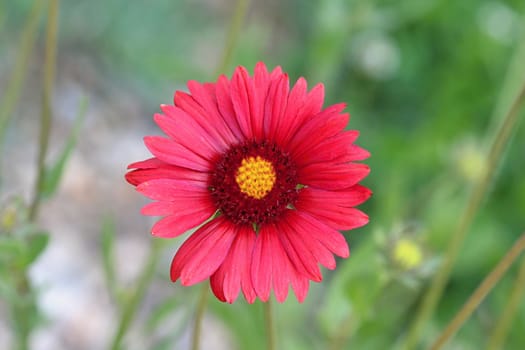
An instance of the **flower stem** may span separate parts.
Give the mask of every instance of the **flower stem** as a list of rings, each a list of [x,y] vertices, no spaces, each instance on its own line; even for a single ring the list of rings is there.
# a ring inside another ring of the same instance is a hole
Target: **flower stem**
[[[263,304],[264,308],[264,314],[265,322],[267,337],[267,350],[276,350],[276,340],[275,323],[272,303],[270,298],[268,301]]]
[[[513,289],[506,305],[499,320],[496,324],[496,326],[488,342],[487,350],[498,350],[503,349],[505,339],[512,324],[514,318],[519,307],[520,300],[522,299],[525,292],[525,257],[523,257],[517,277]]]
[[[445,344],[457,331],[470,316],[496,284],[501,280],[505,273],[525,249],[525,232],[521,236],[496,266],[484,280],[467,301],[432,346],[430,350],[437,350],[442,348]]]
[[[142,271],[138,279],[137,285],[135,290],[128,300],[128,302],[124,304],[124,308],[121,313],[117,330],[111,344],[111,350],[120,350],[122,341],[134,318],[137,310],[144,295],[153,278],[154,273],[160,254],[162,246],[162,240],[154,240],[151,244],[149,255]]]
[[[237,0],[234,13],[231,21],[227,36],[226,43],[220,63],[218,66],[218,74],[224,73],[231,61],[233,54],[235,48],[237,43],[244,19],[246,15],[249,5],[250,0]]]
[[[38,26],[42,11],[46,2],[43,0],[34,0],[31,10],[20,39],[20,44],[19,51],[16,58],[10,79],[0,105],[0,151],[2,149],[3,140],[11,114],[18,100],[23,84],[27,72],[27,68],[34,45],[35,40],[38,30]]]
[[[40,170],[36,183],[41,182],[40,168],[43,167],[43,160],[47,151],[47,141],[49,137],[51,114],[49,108],[49,101],[53,84],[56,46],[59,0],[51,0],[48,8],[46,36],[46,54],[44,66],[45,77],[44,78],[41,117],[39,153],[37,166]],[[21,270],[16,272],[16,289],[19,299],[11,304],[17,344],[16,348],[20,350],[29,349],[29,339],[34,323],[33,318],[37,312],[35,304],[34,293],[28,274],[28,266],[24,266]],[[38,28],[38,21],[43,5],[41,0],[35,0],[30,16],[23,35],[20,57],[22,61],[17,65],[0,113],[0,142],[11,111],[14,106],[19,94],[25,70]],[[36,218],[36,213],[39,203],[35,200],[31,205],[29,213],[29,221],[34,222]],[[39,197],[40,186],[35,186],[35,198]]]
[[[200,343],[202,327],[205,311],[207,307],[208,298],[209,292],[208,285],[204,284],[202,287],[197,306],[196,311],[192,336],[191,350],[200,350]]]
[[[518,120],[520,108],[525,99],[525,84],[524,84],[505,117],[495,136],[490,148],[485,172],[481,178],[474,186],[469,196],[464,210],[457,227],[451,236],[450,242],[444,257],[444,261],[432,281],[429,289],[424,298],[410,329],[406,339],[404,348],[410,350],[414,348],[419,341],[421,330],[434,310],[442,295],[445,286],[453,269],[454,263],[459,253],[475,215],[479,208],[489,185],[502,158],[502,154],[506,145],[510,142],[512,131],[514,130]]]
[[[349,312],[339,326],[338,330],[332,340],[329,349],[332,350],[341,350],[345,348],[345,346],[352,334],[353,322],[352,318],[352,314],[353,313]]]
[[[51,97],[52,97],[55,74],[57,43],[58,20],[59,0],[51,0],[49,4],[48,13],[48,21],[46,33],[46,43],[44,67],[44,74],[43,89],[40,124],[40,129],[38,153],[37,164],[37,178],[35,182],[33,198],[29,211],[29,220],[34,221],[37,217],[41,198],[45,172],[45,160],[48,148],[52,117]]]

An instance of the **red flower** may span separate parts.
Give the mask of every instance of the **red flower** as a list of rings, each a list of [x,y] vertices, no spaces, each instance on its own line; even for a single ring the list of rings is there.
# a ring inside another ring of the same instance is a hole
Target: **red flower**
[[[231,80],[223,75],[214,83],[188,82],[189,93],[176,91],[173,105],[161,105],[162,114],[156,114],[153,118],[168,137],[150,136],[143,139],[154,158],[130,164],[126,178],[141,193],[155,201],[145,206],[141,212],[146,215],[163,216],[152,228],[152,235],[169,238],[176,237],[191,229],[198,227],[182,245],[174,257],[171,268],[171,279],[188,286],[210,278],[211,288],[218,299],[232,303],[241,291],[250,304],[258,297],[267,302],[272,288],[279,303],[286,299],[290,284],[300,302],[306,297],[310,280],[317,282],[322,280],[319,264],[333,270],[336,264],[333,254],[343,257],[349,257],[349,250],[344,237],[338,230],[349,230],[367,224],[368,216],[353,207],[365,201],[371,194],[370,190],[358,184],[369,172],[368,166],[353,162],[369,157],[368,151],[354,145],[358,131],[344,131],[350,116],[342,112],[346,104],[338,104],[322,109],[325,89],[321,83],[308,92],[305,79],[300,78],[290,91],[288,76],[278,67],[269,73],[264,63],[259,63],[252,78],[243,66],[236,69]]]

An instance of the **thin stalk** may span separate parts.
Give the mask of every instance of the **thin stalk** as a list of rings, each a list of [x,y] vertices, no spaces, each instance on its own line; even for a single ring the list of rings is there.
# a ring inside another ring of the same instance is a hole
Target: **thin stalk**
[[[273,310],[273,306],[270,298],[268,301],[263,304],[264,310],[265,325],[267,337],[267,350],[277,350],[276,343],[276,328]]]
[[[504,348],[504,343],[513,321],[518,310],[520,302],[525,294],[525,257],[522,257],[522,261],[520,267],[514,286],[507,303],[500,318],[496,323],[496,326],[488,341],[486,350],[499,350]]]
[[[332,340],[329,349],[332,350],[341,350],[345,348],[345,346],[352,334],[353,323],[352,320],[352,314],[350,311],[346,316],[341,324],[340,324],[336,334],[335,335]]]
[[[485,171],[481,179],[476,183],[471,191],[457,227],[451,236],[450,242],[446,252],[443,263],[434,277],[430,287],[423,299],[422,305],[418,310],[415,320],[412,325],[407,336],[404,348],[410,350],[414,348],[419,341],[421,331],[424,325],[433,312],[442,295],[445,286],[448,281],[455,262],[468,232],[468,230],[481,204],[497,168],[502,159],[502,154],[506,145],[510,142],[512,131],[514,130],[518,120],[520,108],[525,99],[525,84],[524,84],[496,133],[495,137],[490,147]]]
[[[234,13],[231,21],[227,36],[226,43],[220,63],[218,66],[218,71],[216,75],[219,74],[224,73],[230,63],[233,56],[233,53],[238,41],[239,36],[249,5],[250,0],[237,0]]]
[[[135,317],[137,311],[148,287],[152,281],[159,258],[162,246],[162,242],[159,240],[153,240],[147,260],[141,273],[138,279],[137,285],[134,292],[128,300],[128,302],[124,304],[124,308],[121,313],[117,329],[112,341],[110,349],[115,350],[120,350],[122,346],[122,341],[127,331]]]
[[[496,266],[484,280],[467,301],[431,347],[431,350],[440,350],[450,338],[454,335],[480,304],[486,296],[501,279],[509,268],[525,249],[525,232],[521,236]]]
[[[12,70],[12,74],[7,85],[5,93],[0,104],[0,155],[2,150],[3,140],[11,114],[17,103],[27,71],[29,60],[34,47],[35,40],[37,35],[39,21],[44,7],[45,1],[41,0],[34,0],[30,13],[20,38],[20,47],[15,59],[14,66]]]
[[[22,350],[29,349],[29,339],[33,325],[33,321],[31,318],[36,312],[34,308],[34,300],[32,288],[28,275],[27,267],[24,267],[18,274],[16,287],[20,300],[13,305],[13,317],[15,325],[17,349]],[[47,73],[44,82],[43,92],[45,97],[47,91],[50,95],[54,73],[54,69],[55,57],[58,15],[58,0],[52,0],[48,8],[47,21],[46,52],[46,58],[44,70]],[[34,3],[30,18],[24,34],[23,43],[21,51],[22,61],[15,69],[25,69],[35,38],[40,12],[43,6],[42,1],[38,0]],[[24,72],[15,72],[13,80],[10,84],[6,97],[7,101],[0,112],[0,143],[3,134],[4,128],[7,123],[8,117],[18,97]],[[41,135],[49,134],[48,120],[50,120],[50,113],[46,113],[46,102],[44,97],[42,105],[42,114]],[[34,222],[37,205],[30,209],[29,220]],[[48,147],[38,149],[40,152],[38,163],[40,168],[40,158],[44,158]]]
[[[208,298],[209,292],[208,285],[204,284],[202,287],[197,306],[196,311],[192,336],[191,350],[200,350],[200,343],[202,327],[205,311],[207,307]]]
[[[50,0],[48,11],[48,20],[46,32],[46,42],[44,68],[44,73],[43,90],[40,125],[39,145],[37,163],[37,178],[35,182],[33,198],[29,212],[29,220],[34,221],[37,217],[42,194],[41,194],[44,181],[45,169],[45,160],[48,148],[52,119],[51,101],[54,83],[56,62],[57,39],[58,25],[59,0]]]

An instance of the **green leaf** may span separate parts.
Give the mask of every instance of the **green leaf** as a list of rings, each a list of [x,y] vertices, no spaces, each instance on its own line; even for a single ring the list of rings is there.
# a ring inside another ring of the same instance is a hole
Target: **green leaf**
[[[51,197],[56,192],[68,160],[77,142],[77,139],[81,129],[87,105],[87,101],[84,97],[79,104],[77,115],[75,119],[75,124],[61,153],[57,161],[50,167],[46,167],[43,180],[42,191],[42,197],[47,198]]]
[[[105,217],[103,220],[101,234],[102,255],[103,261],[103,268],[107,284],[110,291],[113,297],[116,297],[116,283],[114,263],[114,252],[115,230],[115,226],[113,220],[109,217]]]
[[[40,232],[32,235],[28,238],[28,244],[26,253],[24,261],[25,265],[27,266],[31,264],[38,258],[48,245],[49,239],[49,234],[44,232]]]

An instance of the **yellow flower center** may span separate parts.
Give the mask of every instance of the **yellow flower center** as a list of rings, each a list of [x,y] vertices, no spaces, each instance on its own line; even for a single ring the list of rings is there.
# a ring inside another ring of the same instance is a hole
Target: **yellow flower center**
[[[248,157],[243,159],[241,164],[236,173],[235,179],[241,192],[253,198],[260,199],[264,198],[272,189],[276,181],[276,176],[274,168],[271,162],[258,156],[256,157]]]
[[[414,241],[407,239],[400,239],[396,244],[394,250],[394,258],[396,262],[404,268],[408,270],[416,267],[420,265],[423,259],[422,252],[419,246]]]

